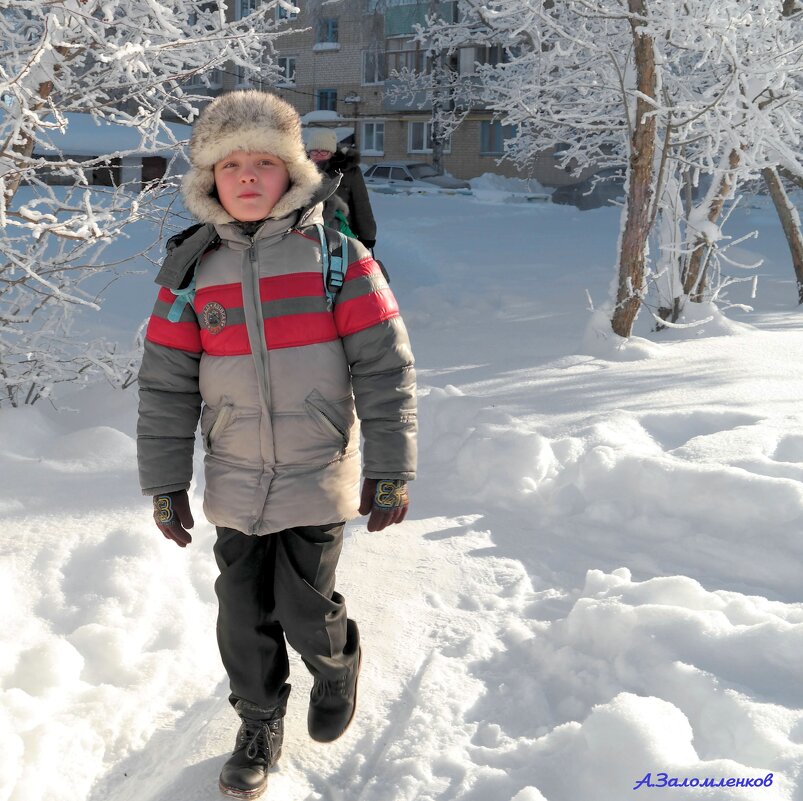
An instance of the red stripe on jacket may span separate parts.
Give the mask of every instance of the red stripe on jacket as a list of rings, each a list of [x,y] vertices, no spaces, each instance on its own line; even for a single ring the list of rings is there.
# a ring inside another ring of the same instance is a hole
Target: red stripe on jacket
[[[370,256],[362,259],[349,265],[345,277],[345,282],[373,274],[381,274],[381,269],[375,260]]]
[[[338,333],[341,337],[361,331],[399,315],[398,305],[390,287],[385,288],[336,304],[334,318]],[[370,275],[381,275],[381,269],[375,260],[369,256],[349,265],[345,278],[346,282]]]
[[[264,319],[265,334],[268,350],[296,347],[332,341],[339,338],[333,317],[330,312],[316,312],[282,316],[282,317]]]
[[[321,271],[290,274],[272,277],[261,278],[259,282],[261,301],[276,300],[299,297],[312,297],[324,295],[323,284],[323,276]]]
[[[197,290],[195,295],[194,306],[196,313],[200,316],[205,305],[209,302],[215,301],[227,309],[232,308],[241,308],[243,305],[242,286],[238,283],[228,283],[230,284],[211,285]]]
[[[205,329],[200,330],[200,340],[203,347],[203,351],[210,355],[217,356],[238,356],[251,354],[251,349],[245,324],[228,324],[221,330],[216,335]]]
[[[322,312],[287,315],[263,320],[268,350],[302,346],[331,341],[365,329],[397,316],[399,309],[392,291],[388,287],[337,304],[334,313]],[[203,351],[214,356],[234,356],[251,354],[246,325],[227,323],[216,335],[194,323],[174,323],[152,315],[146,337],[156,343],[196,353]],[[321,272],[305,272],[259,279],[261,302],[298,297],[322,297],[324,293]],[[243,307],[242,289],[240,284],[233,283],[205,287],[197,291],[194,306],[199,317],[208,303],[215,302],[227,309]],[[367,257],[348,265],[345,282],[382,272],[373,258]],[[172,305],[176,298],[170,290],[161,288],[159,300]]]
[[[156,344],[194,353],[199,353],[203,350],[199,333],[199,325],[195,322],[180,322],[174,323],[164,318],[152,315],[149,321],[146,334],[146,339]],[[170,293],[172,298],[176,297]]]
[[[398,305],[392,292],[389,287],[382,290],[376,291],[339,303],[335,308],[334,319],[338,334],[342,337],[371,327],[399,315]]]

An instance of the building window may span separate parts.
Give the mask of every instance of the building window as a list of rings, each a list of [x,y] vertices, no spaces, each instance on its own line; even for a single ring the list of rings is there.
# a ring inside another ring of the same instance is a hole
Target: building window
[[[278,85],[290,85],[295,83],[296,69],[296,57],[282,56],[277,58],[280,74],[278,81]]]
[[[317,22],[316,37],[316,44],[337,44],[339,40],[338,37],[338,18],[322,18]]]
[[[255,72],[251,69],[240,65],[236,67],[237,87],[252,87],[252,78]]]
[[[422,73],[427,71],[427,61],[425,53],[413,39],[407,38],[389,38],[387,42],[386,67],[388,74],[405,69]]]
[[[478,66],[495,66],[510,61],[508,52],[502,45],[479,45],[460,48],[458,52],[458,67],[460,76],[470,76],[475,74]]]
[[[333,88],[319,89],[316,94],[317,104],[317,110],[336,111],[337,101],[337,90]]]
[[[432,124],[429,120],[428,122],[412,122],[408,123],[408,153],[432,153]],[[447,153],[451,152],[451,140],[447,139],[444,143],[443,151]]]
[[[481,64],[486,64],[491,66],[495,66],[509,61],[508,55],[503,46],[499,45],[489,45],[481,49],[478,60]]]
[[[237,19],[243,19],[256,11],[262,4],[262,0],[237,0],[237,4],[236,9]]]
[[[298,13],[294,11],[290,11],[280,4],[276,8],[276,21],[287,20],[292,20],[298,18]]]
[[[469,76],[475,74],[476,64],[476,55],[477,47],[461,47],[458,52],[458,67],[460,76]]]
[[[222,70],[218,69],[214,69],[204,73],[195,73],[186,84],[189,89],[218,89],[222,88],[223,76]]]
[[[362,153],[373,155],[384,155],[384,122],[373,121],[362,123]]]
[[[362,81],[363,85],[380,84],[384,82],[386,78],[385,61],[385,52],[374,49],[363,51],[363,66]]]
[[[480,129],[480,155],[493,156],[501,156],[504,151],[504,142],[515,136],[515,126],[507,125],[503,126],[499,121],[482,121]]]

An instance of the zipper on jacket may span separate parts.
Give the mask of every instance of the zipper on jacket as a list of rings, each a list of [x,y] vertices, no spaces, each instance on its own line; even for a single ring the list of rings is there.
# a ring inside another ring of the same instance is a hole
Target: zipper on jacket
[[[257,244],[255,238],[251,236],[248,252],[249,267],[248,286],[243,285],[243,302],[245,311],[247,300],[247,288],[251,295],[250,307],[254,315],[254,321],[255,327],[254,334],[256,341],[252,342],[252,353],[257,374],[258,384],[264,409],[263,413],[269,418],[271,413],[271,396],[269,380],[267,344],[260,292],[259,275],[259,268],[257,256]],[[250,534],[256,534],[260,527],[264,514],[265,505],[267,501],[267,487],[266,494],[259,511],[254,518],[250,528]],[[261,457],[265,459],[266,455],[260,445]],[[249,314],[246,310],[246,324]]]
[[[267,413],[270,414],[271,402],[268,367],[268,345],[265,332],[265,322],[263,318],[259,284],[259,271],[257,255],[257,245],[252,236],[248,253],[249,259],[252,300],[257,328],[256,334],[258,339],[257,355],[261,369],[260,383],[263,388],[263,395]]]
[[[331,431],[340,437],[343,441],[343,447],[345,448],[348,443],[348,435],[326,412],[326,411],[313,401],[308,398],[306,402],[316,414]]]

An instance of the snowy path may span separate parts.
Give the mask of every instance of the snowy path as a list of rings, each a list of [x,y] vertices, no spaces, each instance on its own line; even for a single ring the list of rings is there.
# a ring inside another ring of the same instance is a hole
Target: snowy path
[[[350,614],[360,621],[366,650],[361,685],[359,717],[344,739],[330,746],[313,743],[306,733],[306,700],[311,682],[298,658],[292,658],[293,691],[288,712],[284,754],[279,767],[270,776],[271,797],[289,800],[368,801],[390,798],[415,798],[455,779],[451,771],[416,778],[408,762],[420,760],[422,745],[438,754],[447,749],[459,726],[467,732],[474,727],[462,718],[481,692],[481,683],[467,675],[462,663],[468,658],[482,658],[494,636],[495,615],[476,616],[481,604],[490,602],[486,557],[478,560],[470,554],[491,544],[486,534],[471,531],[470,521],[432,519],[409,523],[404,530],[380,535],[352,529],[345,546],[339,585],[349,601]],[[230,750],[237,721],[228,704],[226,682],[222,682],[213,697],[196,703],[170,728],[158,732],[142,750],[116,766],[91,794],[89,801],[113,798],[117,801],[187,801],[219,798],[216,783],[221,764]],[[526,577],[520,573],[517,583],[526,584]],[[405,758],[405,743],[412,747]],[[360,577],[356,587],[350,576]]]

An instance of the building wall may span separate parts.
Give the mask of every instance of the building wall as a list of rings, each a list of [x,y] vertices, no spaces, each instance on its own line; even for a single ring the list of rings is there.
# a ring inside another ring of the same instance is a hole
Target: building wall
[[[320,0],[305,2],[300,14],[294,22],[294,27],[309,29],[280,38],[277,43],[277,54],[296,57],[296,79],[292,86],[277,86],[276,91],[295,106],[301,115],[317,109],[317,93],[322,89],[332,88],[337,90],[337,112],[345,119],[356,122],[357,118],[374,115],[382,109],[383,85],[362,85],[363,51],[372,47],[384,49],[384,31],[381,14],[362,14],[362,0],[344,0],[338,3],[325,3]],[[338,42],[336,46],[316,45],[316,29],[320,21],[327,17],[336,17],[338,21]],[[360,103],[343,102],[350,95],[360,97]]]
[[[299,0],[300,14],[289,23],[296,30],[275,41],[276,56],[294,58],[296,71],[293,84],[274,84],[257,81],[251,85],[275,92],[289,102],[303,115],[318,109],[317,96],[321,89],[334,89],[337,93],[336,110],[341,119],[335,124],[339,127],[352,127],[364,163],[369,164],[384,160],[431,161],[431,153],[409,151],[409,122],[427,122],[431,116],[411,100],[389,100],[385,93],[386,84],[364,84],[363,53],[374,48],[384,53],[389,47],[398,45],[399,37],[412,36],[412,24],[421,21],[430,8],[430,0],[344,0],[334,3],[323,0]],[[519,169],[510,162],[500,160],[501,154],[482,154],[480,146],[482,121],[491,119],[490,113],[472,113],[454,135],[450,151],[444,155],[444,169],[457,177],[471,178],[488,172],[510,177],[532,178],[549,187],[578,182],[578,178],[559,168],[550,153],[541,154],[527,169]],[[366,150],[362,126],[365,121],[384,122],[384,152],[376,153]],[[336,45],[318,45],[316,32],[320,21],[327,17],[338,18],[338,40]],[[230,66],[222,75],[222,91],[243,87]],[[237,13],[238,3],[229,3],[229,14]],[[454,4],[439,2],[442,12]],[[359,102],[344,102],[348,97]]]

